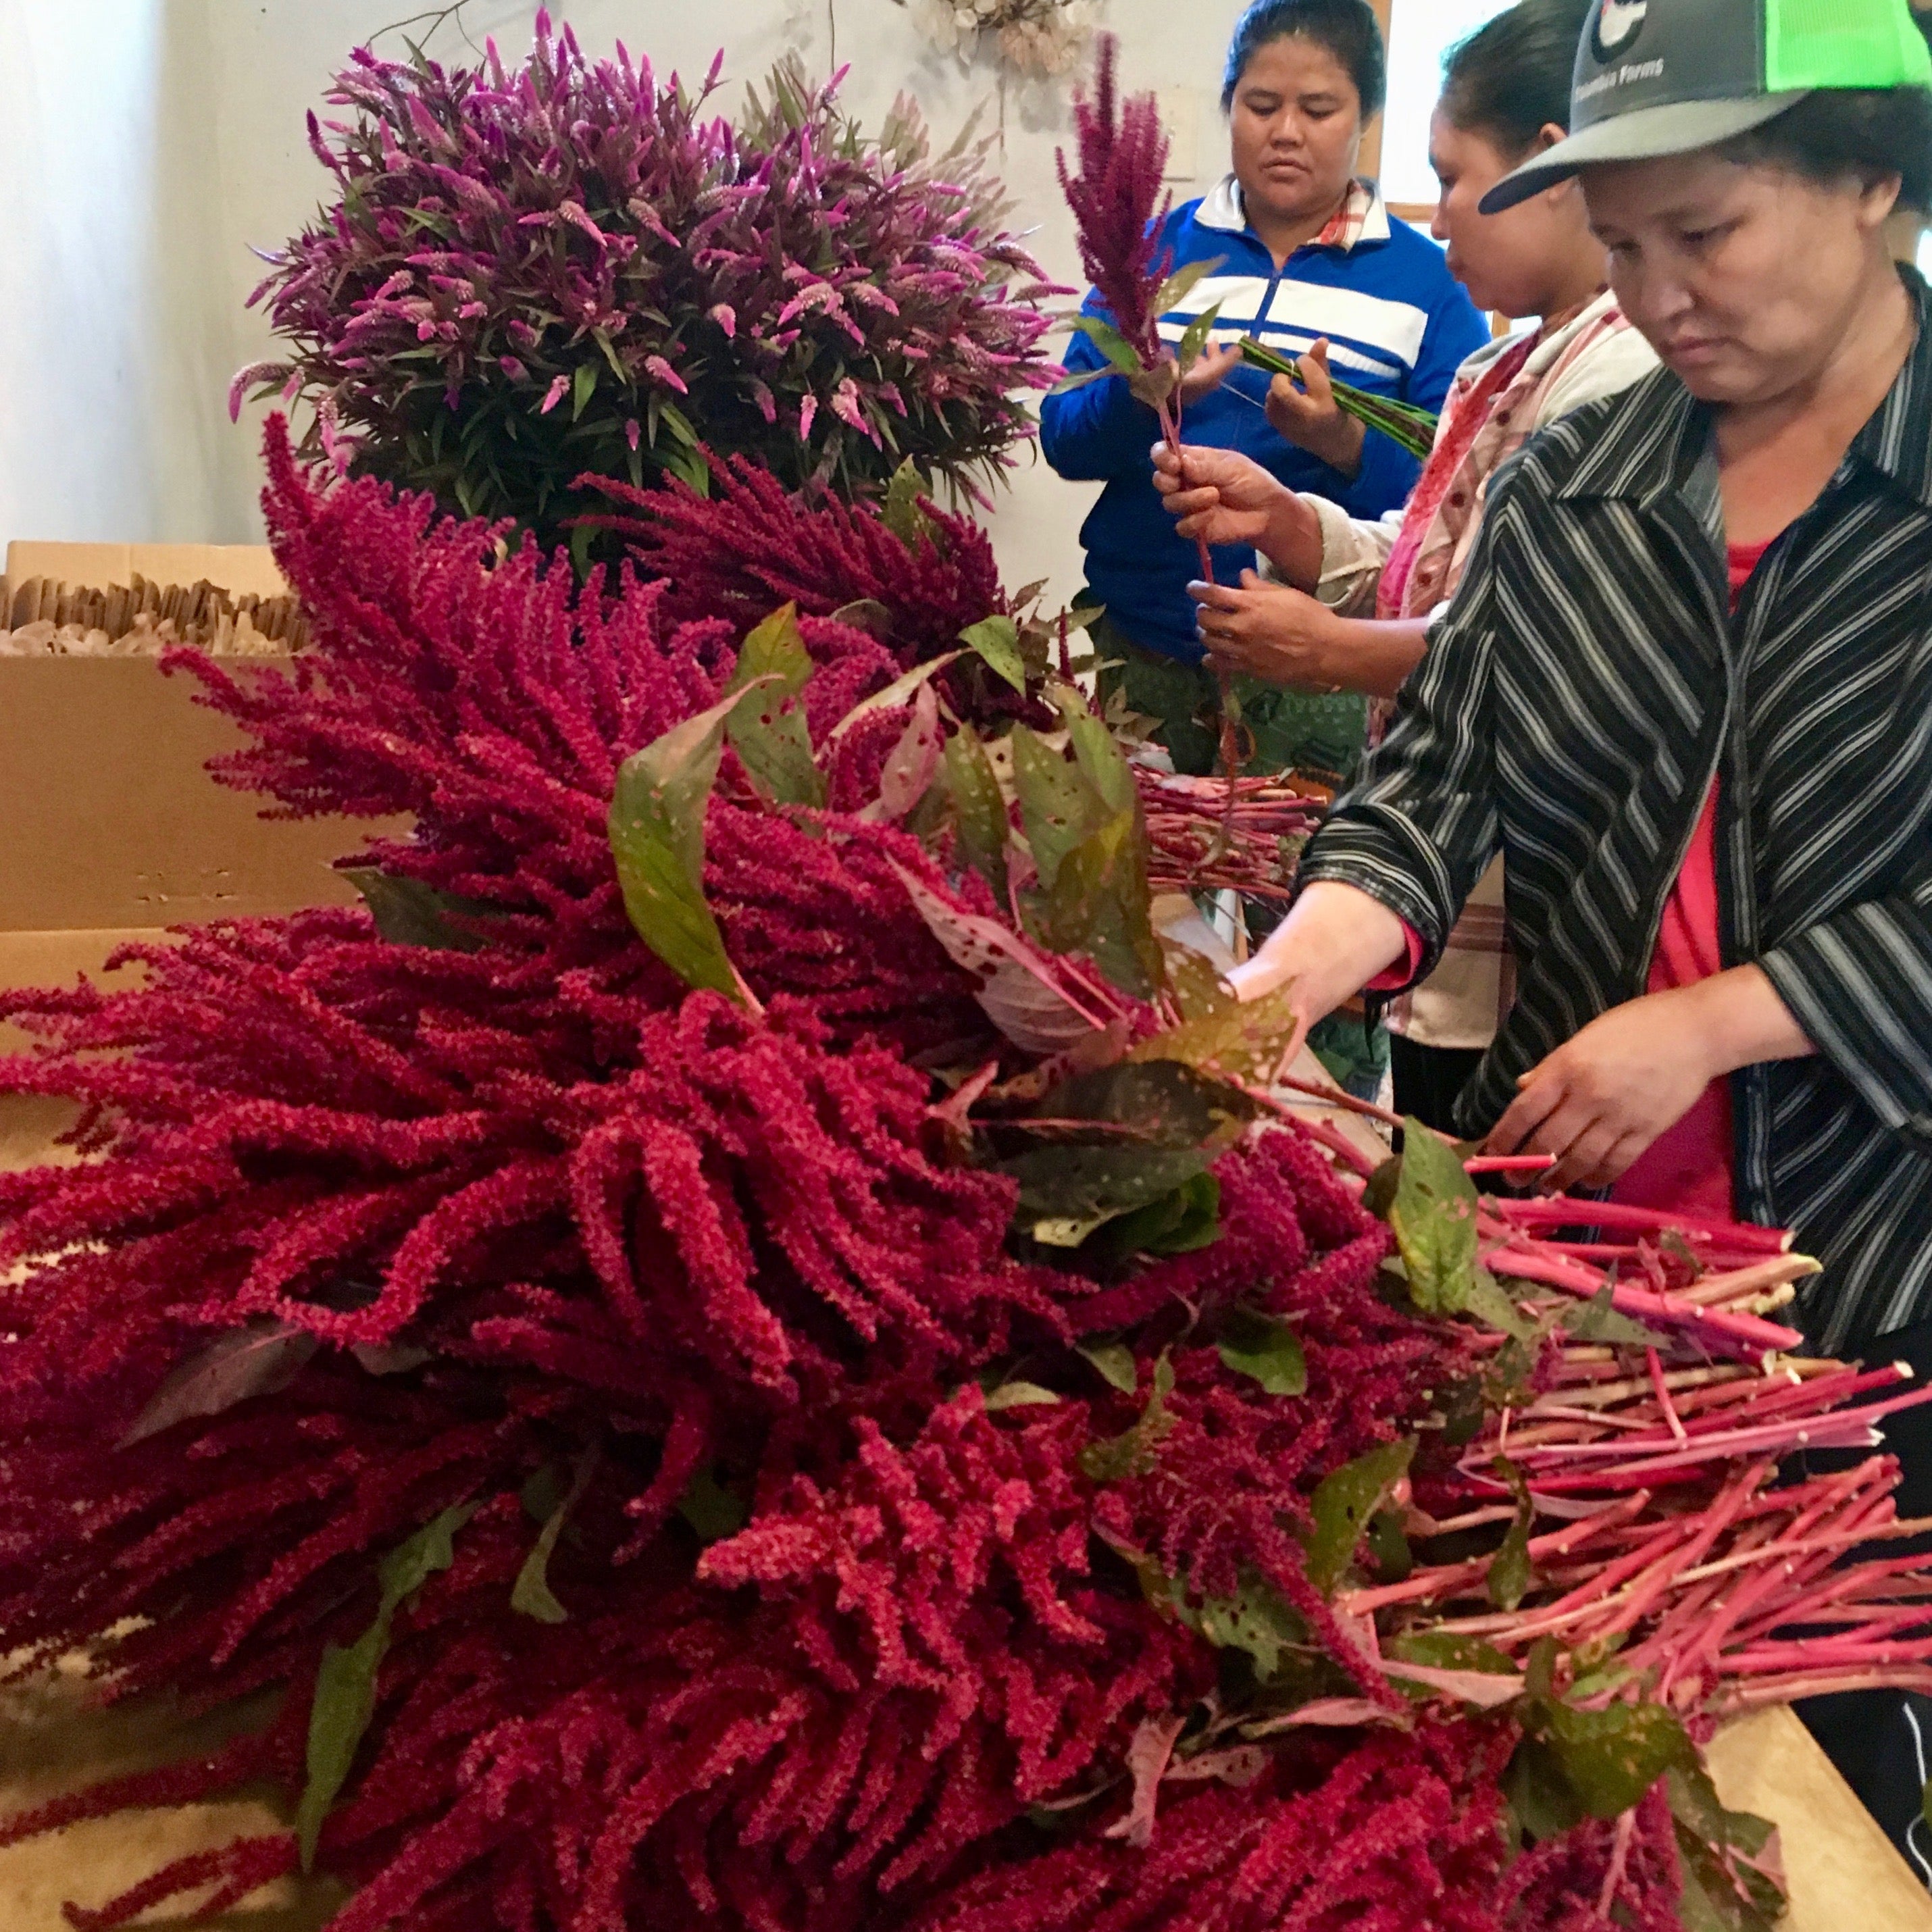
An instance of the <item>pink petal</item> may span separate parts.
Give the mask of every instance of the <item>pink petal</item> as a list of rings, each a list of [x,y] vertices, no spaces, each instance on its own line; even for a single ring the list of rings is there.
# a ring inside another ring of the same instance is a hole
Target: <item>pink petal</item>
[[[539,408],[538,415],[548,414],[562,398],[571,386],[571,379],[566,376],[559,376],[553,380]]]

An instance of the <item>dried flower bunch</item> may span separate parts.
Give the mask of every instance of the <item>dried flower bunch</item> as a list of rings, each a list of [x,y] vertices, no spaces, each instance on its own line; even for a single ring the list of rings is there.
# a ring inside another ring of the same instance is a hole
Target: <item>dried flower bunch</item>
[[[643,482],[668,473],[702,486],[710,452],[746,454],[790,488],[827,487],[849,496],[878,491],[904,459],[961,491],[999,475],[1032,426],[1023,395],[1051,382],[1040,270],[1000,222],[1004,208],[983,147],[962,141],[936,158],[914,106],[902,98],[875,139],[840,114],[834,92],[782,65],[734,126],[706,112],[718,68],[694,96],[625,54],[594,64],[541,14],[530,60],[507,70],[492,49],[481,70],[356,56],[332,97],[352,118],[311,127],[311,147],[334,178],[340,199],[280,254],[260,290],[286,356],[242,371],[232,390],[304,395],[316,410],[310,446],[468,514],[511,518],[555,542],[583,499],[573,483],[586,472]]]
[[[924,30],[935,44],[968,62],[976,56],[990,35],[999,61],[1024,76],[1049,78],[1068,74],[1077,64],[1098,22],[1098,0],[916,0],[915,11]]]
[[[1766,1229],[1629,1224],[1580,1244],[1563,1202],[1479,1202],[1460,1154],[1415,1127],[1400,1163],[1340,1174],[1276,1097],[1298,1029],[1281,1003],[1235,1006],[1208,966],[1151,931],[1148,810],[1121,748],[1070,684],[1026,679],[1058,729],[1014,722],[995,745],[942,714],[934,679],[834,613],[673,622],[664,584],[592,578],[374,483],[304,476],[275,426],[267,508],[280,564],[314,620],[312,653],[258,680],[179,656],[252,742],[225,772],[292,812],[414,815],[415,837],[372,844],[356,873],[370,908],[217,925],[137,953],[146,984],[0,998],[39,1049],[0,1063],[0,1090],[77,1099],[87,1162],[0,1178],[0,1645],[26,1666],[85,1645],[105,1696],[170,1690],[191,1708],[274,1689],[279,1714],[214,1756],[59,1798],[0,1828],[0,1840],[268,1780],[289,1794],[290,1826],[181,1861],[76,1923],[118,1926],[178,1897],[216,1916],[274,1876],[314,1863],[353,1886],[335,1932],[622,1932],[647,1924],[742,1932],[1591,1932],[1719,1924],[1767,1932],[1780,1904],[1767,1827],[1720,1805],[1695,1749],[1723,1711],[1800,1689],[1932,1682],[1927,1566],[1882,1551],[1899,1534],[1887,1460],[1779,1488],[1791,1447],[1869,1443],[1898,1378],[1802,1360],[1775,1316],[1806,1264]]]

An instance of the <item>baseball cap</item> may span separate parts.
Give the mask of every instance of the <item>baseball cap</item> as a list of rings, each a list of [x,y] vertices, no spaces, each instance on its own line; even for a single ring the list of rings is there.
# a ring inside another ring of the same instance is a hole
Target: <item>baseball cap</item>
[[[1817,89],[1932,88],[1932,53],[1905,0],[1597,0],[1580,40],[1574,72],[1570,136],[1505,177],[1483,198],[1483,212],[1498,213],[1594,164],[1658,158],[1718,145],[1767,122]]]

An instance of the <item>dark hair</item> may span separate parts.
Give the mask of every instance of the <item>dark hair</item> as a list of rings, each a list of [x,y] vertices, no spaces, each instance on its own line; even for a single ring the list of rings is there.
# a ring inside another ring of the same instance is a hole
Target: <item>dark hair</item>
[[[1237,22],[1225,65],[1221,104],[1224,112],[1231,109],[1238,85],[1249,64],[1262,47],[1279,39],[1300,37],[1322,45],[1348,72],[1360,99],[1361,118],[1365,122],[1383,108],[1386,94],[1386,51],[1378,21],[1366,0],[1252,0]]]
[[[1742,164],[1771,162],[1822,184],[1858,178],[1871,182],[1894,176],[1900,178],[1900,206],[1923,212],[1932,208],[1932,93],[1914,86],[1881,90],[1818,89],[1762,125],[1724,145],[1719,152]]]
[[[1521,0],[1453,46],[1443,57],[1442,109],[1457,129],[1488,137],[1501,154],[1514,159],[1526,154],[1545,126],[1569,127],[1571,85],[1577,49],[1595,0]]]

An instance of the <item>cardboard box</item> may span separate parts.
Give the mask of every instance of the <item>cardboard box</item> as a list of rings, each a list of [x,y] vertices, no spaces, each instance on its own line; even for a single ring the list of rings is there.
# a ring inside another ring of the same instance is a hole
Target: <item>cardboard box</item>
[[[114,934],[226,916],[274,914],[354,900],[353,891],[330,869],[332,861],[356,850],[375,826],[339,820],[265,821],[266,800],[217,785],[205,769],[210,760],[242,747],[242,736],[230,722],[196,703],[194,680],[164,675],[152,658],[74,657],[0,658],[0,935]],[[212,580],[238,594],[280,595],[285,588],[266,548],[210,546],[87,545],[14,542],[8,550],[9,587],[34,576],[98,585],[129,581],[134,572],[165,584]],[[274,659],[232,659],[238,678]]]

